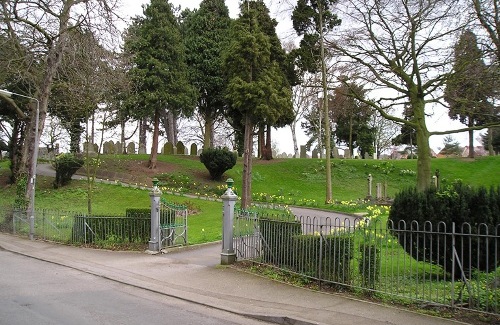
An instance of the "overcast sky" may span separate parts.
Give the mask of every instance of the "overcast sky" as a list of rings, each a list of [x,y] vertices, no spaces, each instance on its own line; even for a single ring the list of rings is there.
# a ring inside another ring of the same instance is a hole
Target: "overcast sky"
[[[265,0],[266,3],[270,9],[271,14],[278,22],[277,32],[280,37],[290,39],[291,31],[291,23],[286,12],[283,12],[283,7],[277,7],[280,1],[276,0]],[[434,110],[433,117],[428,120],[428,127],[431,131],[455,129],[466,127],[459,122],[450,120],[447,113],[447,109],[440,107]],[[273,133],[273,137],[274,141],[278,142],[279,152],[293,153],[293,144],[291,141],[291,131],[289,127],[284,127]],[[128,17],[142,15],[142,5],[148,3],[150,0],[122,0],[123,5],[122,10],[122,14]],[[193,9],[199,7],[201,0],[170,0],[170,3],[183,8],[189,8]],[[230,16],[234,18],[238,16],[239,12],[239,0],[225,0],[230,12]],[[431,148],[437,152],[438,148],[443,148],[443,136],[434,136],[430,138]],[[455,140],[460,142],[463,146],[468,145],[468,133],[461,133],[459,134],[452,134]],[[299,146],[305,144],[307,139],[299,124],[297,131]],[[479,138],[480,132],[475,131],[474,134],[475,138]],[[483,145],[479,142],[475,141],[475,145]]]

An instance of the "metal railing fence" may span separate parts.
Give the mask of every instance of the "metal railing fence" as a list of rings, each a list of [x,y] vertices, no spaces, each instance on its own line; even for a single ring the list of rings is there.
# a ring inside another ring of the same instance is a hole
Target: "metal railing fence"
[[[417,222],[395,224],[388,222],[346,219],[315,218],[305,217],[297,218],[259,215],[247,212],[235,213],[235,225],[234,240],[237,260],[247,260],[272,266],[325,283],[349,288],[353,290],[407,303],[422,303],[468,309],[495,314],[500,314],[500,225],[489,227],[485,224],[451,224],[426,222],[422,224]]]
[[[75,212],[44,209],[43,210],[37,209],[35,212],[35,238],[45,240],[70,244],[93,244],[102,245],[125,244],[129,243],[146,244],[150,238],[150,227],[151,220],[149,216],[137,216],[132,217],[114,216],[88,216],[83,213]],[[29,224],[27,215],[25,210],[21,210],[8,208],[3,208],[0,214],[0,231],[26,236],[29,234]]]

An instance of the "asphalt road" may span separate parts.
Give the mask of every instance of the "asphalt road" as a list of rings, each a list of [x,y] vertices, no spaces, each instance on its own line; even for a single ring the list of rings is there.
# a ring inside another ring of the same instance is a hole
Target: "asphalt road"
[[[92,325],[105,324],[146,324],[229,325],[260,325],[268,323],[246,318],[211,308],[114,282],[73,269],[0,250],[0,325],[33,324],[41,325],[58,324]]]

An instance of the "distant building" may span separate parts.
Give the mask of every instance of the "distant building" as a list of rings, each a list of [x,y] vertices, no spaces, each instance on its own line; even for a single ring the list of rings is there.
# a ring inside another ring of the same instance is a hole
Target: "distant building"
[[[475,146],[474,149],[474,155],[475,157],[486,156],[488,155],[488,153],[484,146]],[[461,156],[464,157],[468,157],[469,155],[469,146],[465,146],[462,152]]]

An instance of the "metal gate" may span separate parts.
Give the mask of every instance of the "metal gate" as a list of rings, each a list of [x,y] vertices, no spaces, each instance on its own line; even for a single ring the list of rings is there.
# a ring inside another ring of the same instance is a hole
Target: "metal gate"
[[[187,217],[188,211],[186,206],[168,202],[163,198],[160,203],[160,249],[163,248],[183,245],[187,245]]]

